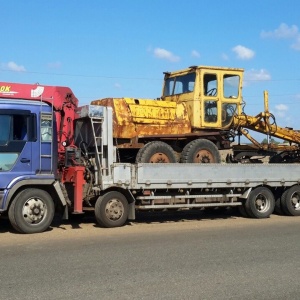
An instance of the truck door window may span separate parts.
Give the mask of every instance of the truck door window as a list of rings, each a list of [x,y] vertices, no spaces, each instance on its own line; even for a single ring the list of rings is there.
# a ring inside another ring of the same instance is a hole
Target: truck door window
[[[7,145],[11,141],[36,141],[36,115],[29,112],[30,111],[14,110],[0,110],[0,145]]]
[[[0,115],[0,129],[1,127],[0,134],[0,145],[4,145],[7,144],[10,138],[11,124],[11,116],[7,115]]]
[[[13,118],[13,140],[27,140],[28,118],[26,115],[14,115]]]
[[[206,73],[205,75],[204,73],[203,83],[204,87],[203,85],[204,95],[207,96],[217,96],[218,90],[217,79],[217,75],[215,74],[210,74]]]
[[[231,75],[225,74],[223,78],[223,87],[224,97],[227,98],[234,98],[232,99],[238,98],[239,94],[239,90],[240,78],[238,75]]]

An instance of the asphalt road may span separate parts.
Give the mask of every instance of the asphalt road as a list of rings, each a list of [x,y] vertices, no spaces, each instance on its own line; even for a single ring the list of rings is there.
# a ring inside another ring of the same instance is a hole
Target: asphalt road
[[[56,224],[47,232],[34,235],[21,235],[12,231],[7,221],[0,221],[0,299],[84,299],[267,299],[300,299],[299,292],[300,263],[298,257],[300,250],[300,218],[277,216],[262,220],[245,219],[233,213],[217,214],[205,214],[200,212],[191,214],[176,214],[174,218],[168,214],[162,214],[149,216],[141,215],[138,221],[121,228],[109,229],[98,228],[92,219],[86,218],[80,222]]]

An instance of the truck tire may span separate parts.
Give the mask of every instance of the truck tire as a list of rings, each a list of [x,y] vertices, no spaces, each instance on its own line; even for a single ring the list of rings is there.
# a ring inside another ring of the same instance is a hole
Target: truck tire
[[[284,213],[285,214],[291,216],[299,216],[300,214],[300,186],[296,185],[291,187],[285,191],[282,195],[281,200],[281,207]]]
[[[123,226],[128,218],[128,202],[125,196],[119,192],[111,191],[98,198],[95,205],[95,216],[97,221],[99,225],[107,228],[118,227]]]
[[[208,140],[204,139],[196,139],[187,144],[184,148],[181,154],[181,159],[179,160],[183,163],[220,163],[221,161],[221,157],[218,149],[214,143]]]
[[[165,143],[160,141],[155,141],[147,143],[143,148],[141,148],[138,152],[136,158],[136,163],[176,163],[177,161],[176,156],[172,148],[172,147]]]
[[[245,204],[245,208],[246,212],[250,217],[255,218],[268,218],[273,213],[275,205],[275,200],[273,194],[268,188],[264,187],[258,187],[256,188],[250,192],[250,194],[246,200]]]
[[[50,225],[53,219],[55,211],[54,203],[51,197],[47,192],[40,189],[33,188],[29,188],[22,191],[16,195],[11,204],[8,211],[8,215],[10,222],[14,229],[21,233],[39,233],[45,231]]]
[[[249,218],[249,216],[247,212],[246,213],[245,204],[246,203],[242,203],[242,205],[240,205],[236,208],[238,208],[238,212],[242,215],[241,216],[245,218]]]
[[[280,191],[274,191],[275,203],[274,212],[279,215],[284,215],[284,213],[281,205],[282,191],[282,190]]]

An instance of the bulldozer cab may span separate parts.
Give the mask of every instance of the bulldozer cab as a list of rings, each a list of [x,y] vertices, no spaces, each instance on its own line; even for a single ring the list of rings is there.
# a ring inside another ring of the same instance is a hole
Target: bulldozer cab
[[[165,101],[172,101],[178,103],[185,103],[191,125],[193,129],[205,129],[209,128],[224,129],[228,128],[232,122],[235,113],[240,113],[241,109],[242,95],[242,91],[243,69],[199,66],[200,67],[193,67],[180,71],[169,73],[165,73],[164,85],[162,99]]]

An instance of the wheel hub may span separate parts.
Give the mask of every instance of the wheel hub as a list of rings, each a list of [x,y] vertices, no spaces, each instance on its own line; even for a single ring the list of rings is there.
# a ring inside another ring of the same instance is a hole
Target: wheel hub
[[[196,163],[212,163],[214,162],[214,158],[212,154],[209,151],[205,150],[200,150],[196,155],[194,161]]]
[[[117,199],[113,199],[109,201],[106,206],[106,210],[105,210],[107,218],[111,219],[109,220],[115,220],[113,221],[120,219],[122,216],[124,211],[123,204]]]
[[[291,198],[292,205],[293,205],[295,209],[299,209],[300,207],[300,202],[299,195],[296,193],[294,193]]]
[[[25,221],[30,224],[36,224],[42,221],[46,213],[46,207],[43,202],[40,199],[32,198],[25,202],[25,203],[23,207],[22,214],[24,218]]]
[[[149,161],[151,163],[170,163],[170,158],[169,160],[168,156],[163,153],[154,153],[156,154],[152,155]]]
[[[262,195],[258,195],[258,196],[255,202],[255,205],[258,211],[262,212],[268,210],[268,202],[266,198]]]

